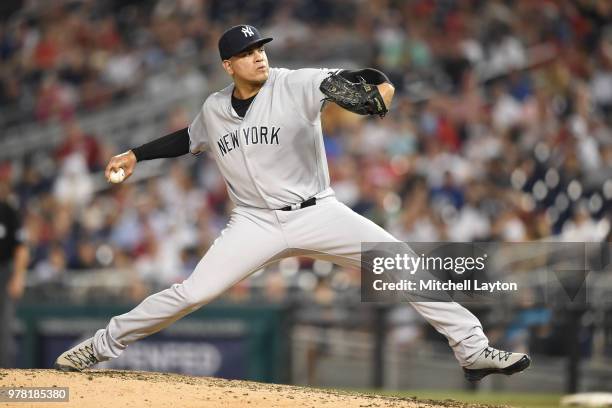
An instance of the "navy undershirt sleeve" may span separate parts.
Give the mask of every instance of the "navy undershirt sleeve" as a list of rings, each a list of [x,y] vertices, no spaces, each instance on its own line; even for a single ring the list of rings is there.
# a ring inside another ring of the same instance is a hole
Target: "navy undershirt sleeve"
[[[190,141],[187,127],[132,149],[132,151],[136,157],[137,161],[150,160],[160,158],[168,158],[181,156],[189,153],[189,149]]]

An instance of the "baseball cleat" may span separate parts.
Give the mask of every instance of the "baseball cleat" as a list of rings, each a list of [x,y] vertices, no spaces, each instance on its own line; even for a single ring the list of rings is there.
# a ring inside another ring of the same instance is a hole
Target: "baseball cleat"
[[[92,366],[99,362],[98,358],[95,356],[93,346],[93,337],[82,342],[63,353],[58,357],[53,367],[62,371],[81,371],[84,369]]]
[[[475,362],[463,368],[464,374],[467,380],[473,382],[478,381],[490,374],[500,374],[511,375],[524,370],[529,367],[531,360],[527,354],[502,351],[491,347],[486,347],[478,357]]]

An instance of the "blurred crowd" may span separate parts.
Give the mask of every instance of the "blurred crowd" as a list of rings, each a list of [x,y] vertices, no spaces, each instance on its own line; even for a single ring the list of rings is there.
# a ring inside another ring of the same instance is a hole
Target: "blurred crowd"
[[[30,283],[56,282],[87,270],[106,268],[132,271],[135,290],[129,291],[134,301],[151,291],[185,279],[225,225],[231,206],[214,162],[205,156],[166,160],[167,172],[117,186],[103,185],[101,172],[111,156],[131,146],[109,143],[105,134],[91,134],[79,124],[79,116],[121,104],[124,99],[138,97],[150,84],[146,79],[174,61],[189,61],[208,82],[219,72],[216,40],[225,27],[247,20],[275,39],[269,46],[271,65],[329,66],[341,61],[378,68],[388,74],[397,88],[395,105],[385,119],[358,117],[331,105],[323,110],[325,142],[332,185],[340,200],[405,241],[528,241],[532,240],[611,241],[612,176],[612,2],[605,0],[549,1],[356,0],[228,1],[197,0],[87,1],[9,1],[0,8],[0,122],[4,128],[25,122],[62,123],[65,136],[51,152],[38,150],[0,165],[0,178],[10,180],[31,250]],[[283,301],[290,293],[321,304],[359,298],[359,273],[306,259],[284,261],[233,288],[226,296],[235,301],[260,297],[269,301]],[[185,106],[171,106],[165,128],[151,139],[188,125],[191,119]]]
[[[5,126],[35,119],[39,122],[70,119],[76,114],[105,109],[133,95],[139,94],[146,85],[145,77],[160,71],[168,64],[210,49],[217,32],[207,21],[203,11],[204,2],[132,1],[7,1],[0,9],[3,14],[0,24],[0,104],[2,111],[0,118]]]

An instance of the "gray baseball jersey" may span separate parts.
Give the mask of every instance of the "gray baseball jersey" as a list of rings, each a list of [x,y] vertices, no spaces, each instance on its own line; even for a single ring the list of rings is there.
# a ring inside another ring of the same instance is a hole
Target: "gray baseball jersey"
[[[207,150],[212,153],[225,180],[231,198],[236,205],[259,208],[276,209],[303,201],[314,196],[321,198],[332,195],[320,121],[320,112],[324,96],[319,89],[320,82],[334,70],[324,69],[307,69],[291,70],[271,67],[268,79],[257,95],[243,118],[239,117],[232,107],[231,100],[233,84],[207,98],[198,114],[189,127],[190,151],[195,154]]]

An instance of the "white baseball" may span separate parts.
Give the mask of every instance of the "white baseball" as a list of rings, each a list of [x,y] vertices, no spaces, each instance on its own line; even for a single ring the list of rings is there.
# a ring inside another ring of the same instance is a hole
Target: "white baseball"
[[[110,182],[115,184],[120,183],[124,180],[125,176],[125,172],[123,168],[119,168],[119,170],[110,172],[109,180]]]

